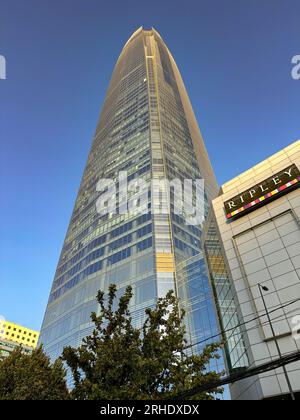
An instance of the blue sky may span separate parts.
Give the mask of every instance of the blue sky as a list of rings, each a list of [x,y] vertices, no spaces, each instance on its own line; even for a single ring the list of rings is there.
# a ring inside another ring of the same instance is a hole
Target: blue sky
[[[296,81],[291,78],[291,58],[300,52],[300,0],[154,0],[147,2],[132,0],[123,1],[77,0],[0,0],[0,54],[7,58],[7,81],[0,80],[0,137],[1,141],[0,184],[1,201],[0,214],[0,276],[1,280],[0,303],[0,314],[13,321],[36,329],[40,328],[51,284],[99,113],[115,62],[124,44],[135,29],[142,25],[148,28],[152,26],[159,31],[173,54],[183,76],[219,182],[226,181],[294,141],[300,138],[299,100],[300,96],[300,80]]]

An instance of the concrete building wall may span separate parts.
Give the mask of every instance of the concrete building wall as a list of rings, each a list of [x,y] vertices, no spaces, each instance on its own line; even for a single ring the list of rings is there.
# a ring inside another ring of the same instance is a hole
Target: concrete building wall
[[[237,302],[246,326],[246,340],[250,366],[257,366],[279,357],[265,312],[258,285],[259,282],[270,290],[264,294],[268,310],[271,314],[272,323],[283,355],[300,350],[300,340],[296,340],[292,333],[295,317],[300,315],[300,189],[298,188],[280,197],[237,219],[227,221],[224,206],[225,202],[294,164],[300,169],[300,140],[222,186],[222,194],[213,201],[213,212],[217,223],[218,231],[228,262],[232,281],[235,289]],[[288,389],[282,368],[238,383],[230,387],[233,399],[259,399],[268,398],[288,393]],[[300,392],[300,361],[286,367],[294,391]]]

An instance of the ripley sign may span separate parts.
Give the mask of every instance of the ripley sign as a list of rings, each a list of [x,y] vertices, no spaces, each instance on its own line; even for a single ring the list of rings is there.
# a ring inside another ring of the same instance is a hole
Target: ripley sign
[[[253,210],[259,206],[265,204],[274,199],[279,197],[300,185],[300,172],[296,165],[293,165],[271,177],[239,195],[224,203],[225,206],[226,216],[228,220],[239,217]]]

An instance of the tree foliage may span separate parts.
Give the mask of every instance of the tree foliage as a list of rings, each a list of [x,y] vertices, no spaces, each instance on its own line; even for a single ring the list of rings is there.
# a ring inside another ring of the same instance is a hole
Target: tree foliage
[[[103,400],[125,399],[130,400],[144,399],[157,400],[171,398],[179,395],[185,391],[219,378],[218,374],[207,370],[210,361],[218,358],[218,345],[211,345],[205,348],[202,354],[190,355],[186,350],[185,329],[183,325],[184,313],[180,311],[178,301],[170,291],[164,299],[159,299],[156,308],[146,310],[146,319],[141,331],[133,327],[130,312],[130,302],[133,295],[131,286],[127,288],[125,294],[120,298],[118,308],[114,309],[116,305],[116,285],[111,285],[106,303],[103,291],[98,292],[97,299],[100,306],[100,314],[92,313],[91,318],[95,326],[93,333],[84,339],[83,344],[77,349],[66,347],[63,352],[63,359],[71,370],[74,380],[74,388],[71,396],[76,399]],[[216,398],[222,393],[222,389],[215,389],[208,393],[202,393],[195,395],[193,399],[207,400]]]
[[[63,400],[69,398],[69,393],[66,386],[65,377],[65,372],[61,360],[58,360],[52,365],[49,358],[45,354],[41,346],[30,354],[25,354],[20,346],[15,349],[7,358],[0,360],[0,400]]]

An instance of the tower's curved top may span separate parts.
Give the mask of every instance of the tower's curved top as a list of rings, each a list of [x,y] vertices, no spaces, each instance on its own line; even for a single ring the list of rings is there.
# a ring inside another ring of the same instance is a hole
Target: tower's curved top
[[[171,53],[159,32],[155,28],[147,29],[142,26],[134,31],[124,46],[119,58],[118,65],[122,58],[122,70],[126,68],[125,62],[140,54],[144,55],[144,59],[147,69],[152,68],[147,61],[152,60],[157,78],[158,88],[157,94],[159,103],[164,101],[161,92],[163,88],[162,80],[167,81],[167,85],[171,86],[174,94],[177,98],[177,106],[181,102],[182,111],[187,124],[190,137],[191,137],[202,176],[205,180],[209,199],[214,198],[218,193],[218,188],[214,173],[212,169],[206,148],[185,87],[182,77],[175,61]],[[165,76],[162,78],[158,77],[161,73]],[[162,111],[163,107],[159,106],[159,111]],[[165,116],[160,113],[161,120]],[[124,75],[118,71],[115,72]]]
[[[140,26],[137,30],[133,32],[133,33],[128,40],[124,46],[123,49],[127,47],[133,39],[135,39],[138,35],[145,34],[150,35],[154,35],[154,34],[163,41],[162,37],[156,29],[152,27],[151,29],[146,29],[142,26]]]
[[[124,46],[125,49],[131,41],[138,35],[143,31],[143,27],[142,26],[140,27],[135,31],[133,33],[128,40]]]

